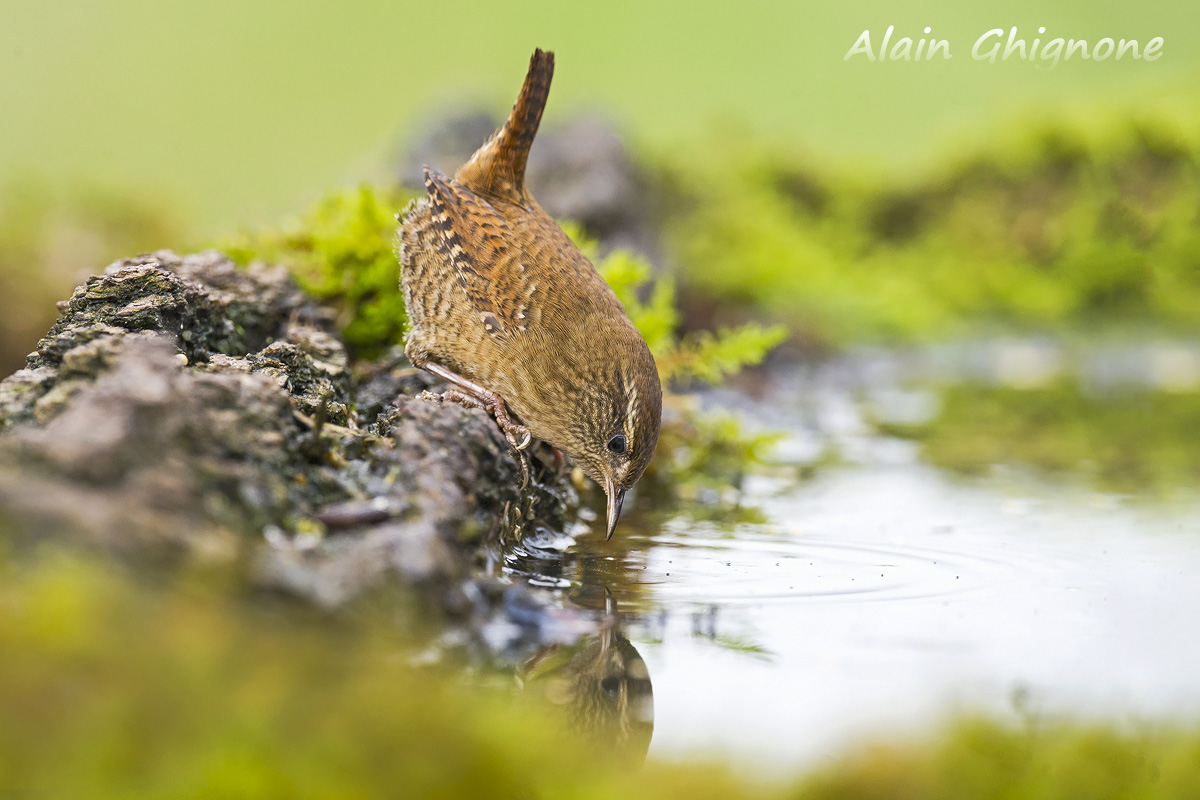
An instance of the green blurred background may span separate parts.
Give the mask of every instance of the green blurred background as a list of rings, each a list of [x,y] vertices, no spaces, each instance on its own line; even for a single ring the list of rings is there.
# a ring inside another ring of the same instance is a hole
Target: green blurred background
[[[53,3],[5,2],[0,13],[0,183],[33,177],[66,189],[97,184],[133,190],[175,211],[189,233],[212,236],[238,223],[267,221],[323,191],[377,172],[404,133],[431,110],[468,100],[506,109],[534,45],[556,50],[559,60],[550,119],[581,109],[602,109],[621,124],[636,147],[667,147],[692,140],[714,124],[733,126],[863,170],[900,170],[937,164],[947,149],[981,138],[1019,112],[1064,106],[1137,105],[1191,98],[1200,66],[1200,7],[1181,2],[1013,2],[998,4],[852,2],[840,4],[764,2],[719,3],[395,2],[368,0],[300,6],[278,1],[202,3],[68,0]],[[1030,40],[1045,25],[1046,37],[1166,39],[1159,61],[1064,62],[1052,69],[1023,62],[990,65],[969,59],[972,41],[989,28],[1014,26]],[[890,23],[902,34],[919,37],[924,26],[953,44],[951,61],[876,64],[842,58],[864,28],[877,39]]]

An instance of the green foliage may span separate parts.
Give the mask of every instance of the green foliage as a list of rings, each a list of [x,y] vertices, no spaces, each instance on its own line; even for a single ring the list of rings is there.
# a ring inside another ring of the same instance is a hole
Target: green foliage
[[[1017,727],[978,720],[960,722],[928,740],[908,735],[902,744],[866,748],[830,763],[811,776],[756,784],[718,764],[652,762],[635,771],[569,732],[562,714],[528,696],[515,703],[509,693],[471,686],[437,670],[412,666],[406,656],[417,649],[378,618],[315,619],[282,605],[267,609],[232,600],[216,575],[193,576],[179,585],[139,586],[110,564],[45,549],[31,561],[13,562],[0,526],[0,785],[13,796],[91,798],[384,798],[642,798],[856,800],[915,798],[1180,799],[1193,796],[1200,779],[1200,730],[1029,722]]]
[[[256,259],[287,266],[305,290],[336,307],[345,341],[355,355],[373,356],[402,339],[406,317],[400,285],[400,268],[394,249],[397,213],[409,198],[398,191],[377,190],[364,186],[327,195],[292,224],[281,229],[245,234],[222,244],[222,248],[242,264]]]
[[[1191,334],[1200,327],[1200,170],[1200,139],[1168,118],[1066,121],[1021,127],[1019,136],[906,184],[885,184],[821,172],[776,149],[729,141],[667,160],[664,184],[676,189],[670,239],[682,266],[683,290],[750,317],[766,313],[789,324],[797,337],[826,347],[866,341],[929,340],[983,327],[1034,330],[1064,330],[1105,326],[1154,326]]]
[[[656,279],[650,264],[631,253],[619,250],[599,258],[595,242],[589,240],[576,225],[569,224],[564,227],[620,299],[632,321],[642,334],[655,357],[663,382],[692,378],[716,385],[745,367],[760,364],[771,349],[781,342],[786,335],[786,328],[778,325],[764,326],[753,323],[713,333],[705,331],[679,336],[677,330],[680,319],[674,281],[665,275]]]
[[[747,366],[761,363],[769,352],[785,338],[787,329],[779,325],[765,326],[755,323],[748,323],[740,327],[720,329],[716,334],[706,331],[689,334],[662,356],[662,371],[670,377],[685,378],[691,377],[712,384],[718,384]]]
[[[655,282],[651,265],[630,252],[618,250],[600,259],[595,241],[589,240],[577,226],[569,223],[563,226],[574,240],[591,260],[598,271],[620,299],[627,313],[646,341],[657,360],[676,346],[676,330],[679,324],[679,314],[675,301],[674,281],[665,275]],[[643,295],[649,295],[644,301]]]
[[[1194,445],[1194,432],[1200,428],[1200,394],[1129,391],[1107,394],[1086,393],[1074,381],[1062,381],[1045,387],[1028,389],[982,386],[974,384],[947,386],[940,391],[940,413],[927,423],[913,426],[880,425],[884,432],[919,441],[924,457],[936,465],[966,474],[982,474],[996,464],[1020,464],[1061,476],[1078,476],[1105,489],[1159,493],[1200,486],[1200,452]]]

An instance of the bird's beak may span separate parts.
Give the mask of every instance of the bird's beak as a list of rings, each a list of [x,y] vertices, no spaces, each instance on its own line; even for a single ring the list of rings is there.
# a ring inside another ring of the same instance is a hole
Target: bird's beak
[[[605,489],[608,501],[607,510],[607,536],[606,540],[611,540],[618,520],[620,515],[626,490],[624,489],[615,489],[611,479],[606,479]]]

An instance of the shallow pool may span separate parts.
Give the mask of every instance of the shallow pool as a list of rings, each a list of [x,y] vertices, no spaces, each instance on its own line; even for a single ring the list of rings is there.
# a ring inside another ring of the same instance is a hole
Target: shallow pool
[[[748,479],[739,502],[757,513],[755,522],[713,523],[691,507],[672,514],[634,512],[611,544],[595,533],[530,541],[527,550],[509,558],[509,574],[563,589],[576,603],[597,607],[607,590],[621,614],[623,631],[643,658],[653,687],[654,730],[649,752],[671,756],[716,753],[783,770],[843,752],[848,741],[908,734],[959,711],[1031,715],[1065,713],[1110,719],[1196,717],[1200,712],[1200,503],[1175,501],[1167,505],[1051,481],[1017,470],[966,481],[924,463],[914,447],[870,433],[852,421],[854,404],[827,399],[857,455],[806,479],[761,476]]]

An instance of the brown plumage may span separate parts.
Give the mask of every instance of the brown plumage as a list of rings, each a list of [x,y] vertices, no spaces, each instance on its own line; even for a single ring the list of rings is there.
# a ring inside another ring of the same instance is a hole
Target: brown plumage
[[[441,377],[456,387],[440,397],[489,409],[514,447],[522,450],[532,438],[541,439],[575,459],[586,474],[605,488],[608,499],[608,537],[612,535],[626,490],[639,480],[657,444],[661,410],[661,387],[652,355],[615,295],[587,259],[530,195],[524,184],[525,165],[547,99],[554,66],[553,53],[536,50],[522,90],[507,121],[452,178],[426,167],[426,196],[406,207],[399,236],[402,283],[411,326],[405,350],[413,364]]]

